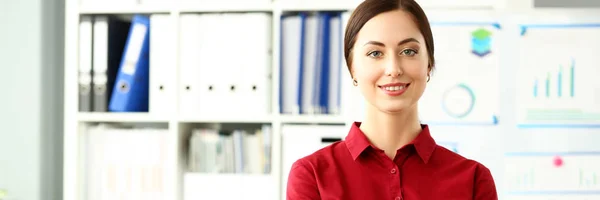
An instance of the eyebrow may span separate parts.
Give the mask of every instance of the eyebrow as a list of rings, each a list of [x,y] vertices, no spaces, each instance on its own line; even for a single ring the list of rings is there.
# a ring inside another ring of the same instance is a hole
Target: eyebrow
[[[413,38],[408,38],[406,39],[405,39],[401,41],[397,44],[399,46],[410,42],[414,42],[419,43],[419,41],[417,39]],[[385,46],[382,42],[374,41],[370,41],[366,43],[363,45],[371,44],[373,45],[385,47]]]

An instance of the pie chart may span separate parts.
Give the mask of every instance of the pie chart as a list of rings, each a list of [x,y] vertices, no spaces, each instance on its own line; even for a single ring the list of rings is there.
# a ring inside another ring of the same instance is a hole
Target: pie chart
[[[473,109],[475,102],[475,96],[471,88],[464,84],[458,84],[448,88],[444,93],[442,97],[442,107],[445,113],[450,116],[456,118],[461,118],[465,117],[470,114]]]

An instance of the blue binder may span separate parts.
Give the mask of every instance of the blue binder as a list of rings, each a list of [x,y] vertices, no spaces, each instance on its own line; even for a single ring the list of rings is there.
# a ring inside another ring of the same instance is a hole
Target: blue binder
[[[329,114],[330,112],[328,104],[329,104],[329,93],[332,91],[329,91],[330,80],[330,59],[329,55],[330,49],[330,42],[331,32],[330,23],[334,13],[327,12],[323,12],[319,14],[320,20],[320,24],[319,29],[321,29],[322,33],[319,37],[320,37],[320,42],[319,46],[320,50],[320,58],[317,63],[318,69],[316,69],[321,71],[318,78],[320,79],[318,84],[317,91],[318,107],[320,108],[321,114]]]
[[[150,22],[149,17],[141,15],[135,15],[132,20],[131,25],[124,52],[116,79],[109,106],[109,110],[113,112],[148,112],[149,84],[149,38]]]
[[[306,21],[309,14],[307,13],[299,13],[299,14],[301,18],[301,28],[300,55],[299,66],[300,64],[298,75],[299,73],[298,85],[298,89],[297,104],[300,109],[299,108],[299,113],[304,113],[304,109],[302,107],[303,87],[304,83],[303,78],[304,80],[304,55],[305,47],[304,45],[305,41],[305,37]]]

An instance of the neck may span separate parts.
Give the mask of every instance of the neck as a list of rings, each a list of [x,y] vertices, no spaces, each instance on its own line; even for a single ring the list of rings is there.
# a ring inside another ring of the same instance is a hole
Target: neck
[[[373,145],[385,151],[386,155],[392,159],[394,159],[397,150],[409,143],[421,132],[421,125],[418,119],[417,108],[415,105],[399,113],[385,113],[372,106],[367,109],[367,116],[363,123],[361,124],[360,129],[364,132],[366,136]]]

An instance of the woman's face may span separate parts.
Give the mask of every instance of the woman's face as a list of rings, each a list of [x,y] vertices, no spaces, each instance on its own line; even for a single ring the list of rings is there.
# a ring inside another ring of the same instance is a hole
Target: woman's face
[[[422,96],[427,82],[428,72],[428,56],[424,39],[410,14],[401,10],[396,10],[377,15],[368,21],[362,28],[358,34],[354,45],[351,70],[360,90],[367,102],[380,111],[388,113],[395,113],[409,109],[416,108],[418,99]]]

